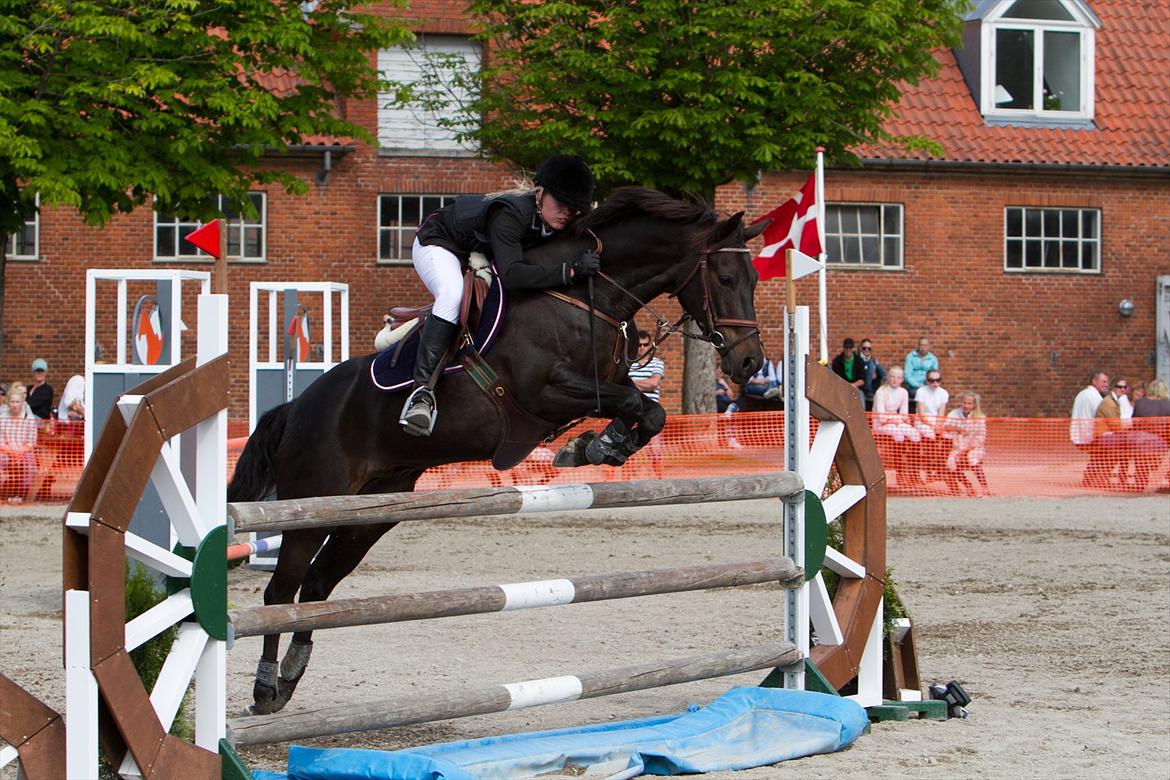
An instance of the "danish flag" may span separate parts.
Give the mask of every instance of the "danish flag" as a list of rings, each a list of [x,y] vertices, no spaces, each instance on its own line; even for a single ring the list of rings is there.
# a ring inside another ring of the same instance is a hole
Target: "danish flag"
[[[773,220],[763,231],[765,246],[753,262],[761,280],[786,276],[785,250],[793,248],[813,258],[818,257],[822,251],[817,222],[818,210],[816,206],[816,176],[815,172],[792,198],[753,222],[755,224],[769,218]]]

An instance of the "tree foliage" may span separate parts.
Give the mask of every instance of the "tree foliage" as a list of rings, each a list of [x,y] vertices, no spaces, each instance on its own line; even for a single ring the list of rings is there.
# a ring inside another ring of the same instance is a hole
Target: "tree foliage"
[[[533,166],[552,150],[572,150],[589,160],[606,186],[635,182],[673,193],[712,194],[715,187],[733,180],[754,181],[761,171],[811,167],[816,146],[825,146],[828,159],[849,160],[851,145],[889,139],[882,127],[904,87],[938,68],[932,50],[957,44],[959,28],[957,0],[559,0],[522,4],[507,0],[471,0],[470,9],[484,20],[481,37],[488,53],[477,104],[468,107],[483,120],[466,133],[490,156]]]
[[[22,205],[39,193],[41,203],[74,205],[89,224],[102,225],[115,213],[130,211],[156,196],[159,211],[210,218],[210,195],[221,193],[234,208],[248,212],[247,192],[254,184],[277,182],[291,191],[303,191],[304,184],[287,173],[254,167],[265,151],[282,150],[315,134],[370,139],[365,130],[340,118],[338,98],[373,98],[380,83],[370,55],[374,50],[410,39],[403,25],[354,11],[352,0],[301,3],[285,0],[47,0],[28,2],[0,1],[0,237],[19,225]]]

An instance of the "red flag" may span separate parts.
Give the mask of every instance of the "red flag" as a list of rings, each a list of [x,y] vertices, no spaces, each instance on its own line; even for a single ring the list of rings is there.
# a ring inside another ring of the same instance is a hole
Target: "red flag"
[[[186,236],[186,240],[215,257],[220,258],[220,227],[222,220],[217,219],[202,226]]]
[[[786,276],[785,259],[785,249],[794,248],[814,258],[818,257],[822,250],[817,225],[816,192],[816,177],[815,172],[792,198],[753,222],[755,224],[769,218],[774,221],[763,230],[764,247],[759,256],[753,259],[753,263],[762,280]]]

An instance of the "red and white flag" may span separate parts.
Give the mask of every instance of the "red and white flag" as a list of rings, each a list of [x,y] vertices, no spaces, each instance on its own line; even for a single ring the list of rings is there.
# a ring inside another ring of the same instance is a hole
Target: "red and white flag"
[[[762,280],[786,276],[785,249],[794,248],[812,258],[817,258],[822,251],[817,222],[818,211],[816,201],[816,174],[814,173],[793,197],[772,211],[755,220],[752,225],[770,218],[774,221],[763,230],[764,247],[753,263]]]

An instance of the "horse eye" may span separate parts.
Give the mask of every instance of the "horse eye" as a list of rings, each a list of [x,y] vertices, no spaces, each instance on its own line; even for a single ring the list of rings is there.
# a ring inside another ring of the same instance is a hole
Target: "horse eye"
[[[723,275],[719,275],[718,280],[721,285],[725,287],[732,287],[734,284],[734,279],[730,276]]]

